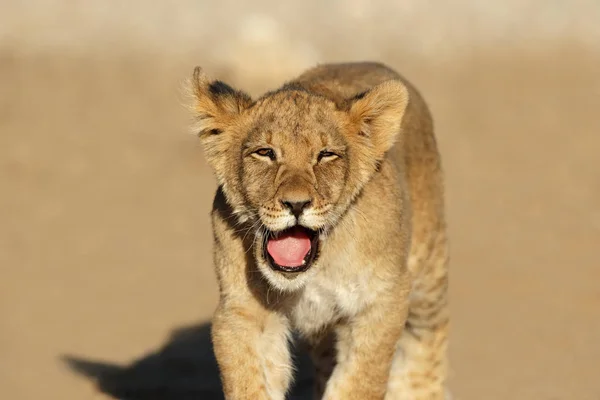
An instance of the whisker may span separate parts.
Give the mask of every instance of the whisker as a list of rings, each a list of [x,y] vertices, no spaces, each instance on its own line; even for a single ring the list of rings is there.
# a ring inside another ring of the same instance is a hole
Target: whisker
[[[257,219],[247,230],[246,234],[243,236],[242,241],[245,241],[246,238],[249,233],[254,230],[254,229],[257,225],[262,224],[261,220],[259,219]]]

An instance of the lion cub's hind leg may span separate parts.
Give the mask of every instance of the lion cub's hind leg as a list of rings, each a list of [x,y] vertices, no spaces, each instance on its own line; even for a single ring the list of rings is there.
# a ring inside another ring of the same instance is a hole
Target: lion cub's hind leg
[[[322,399],[324,393],[329,379],[336,364],[336,359],[335,336],[332,332],[327,332],[318,337],[315,337],[307,341],[310,347],[310,354],[315,370],[315,379],[313,391],[313,399],[318,400]]]
[[[414,283],[406,328],[401,337],[391,370],[386,400],[449,400],[450,396],[446,389],[447,363],[447,351],[449,320],[448,303],[448,250],[446,238],[442,235],[431,252],[413,251],[409,263],[419,263],[419,265],[410,265],[411,270],[419,272]]]

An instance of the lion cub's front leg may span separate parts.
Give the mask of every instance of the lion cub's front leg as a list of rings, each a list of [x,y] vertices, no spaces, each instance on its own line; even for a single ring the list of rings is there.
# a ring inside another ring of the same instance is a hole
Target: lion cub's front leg
[[[245,304],[235,304],[221,303],[213,319],[212,334],[214,349],[221,375],[226,400],[244,400],[248,399],[265,400],[283,400],[291,379],[292,365],[288,348],[288,340],[289,330],[286,322],[278,315],[270,313],[249,301]]]
[[[336,329],[337,342],[337,364],[328,382],[323,399],[328,400],[383,400],[385,396],[389,374],[396,347],[397,342],[402,333],[408,310],[407,290],[400,290],[393,298],[372,305],[361,313]]]

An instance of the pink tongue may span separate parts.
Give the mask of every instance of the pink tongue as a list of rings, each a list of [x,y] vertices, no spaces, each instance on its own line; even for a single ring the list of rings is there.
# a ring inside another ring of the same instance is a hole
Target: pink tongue
[[[302,229],[294,229],[279,236],[278,238],[269,240],[267,246],[267,250],[273,259],[278,265],[286,267],[296,267],[301,266],[304,259],[311,249],[311,241],[307,234]]]

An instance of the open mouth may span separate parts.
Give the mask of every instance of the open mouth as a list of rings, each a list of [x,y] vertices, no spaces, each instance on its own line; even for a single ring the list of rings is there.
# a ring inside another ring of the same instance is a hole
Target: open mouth
[[[296,226],[279,232],[268,232],[267,242],[264,248],[265,257],[273,269],[284,272],[302,272],[311,267],[318,254],[319,240],[319,236],[317,232],[300,226]]]

